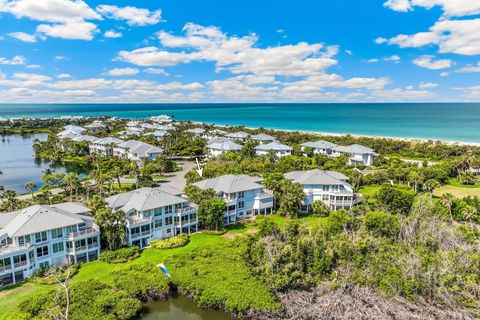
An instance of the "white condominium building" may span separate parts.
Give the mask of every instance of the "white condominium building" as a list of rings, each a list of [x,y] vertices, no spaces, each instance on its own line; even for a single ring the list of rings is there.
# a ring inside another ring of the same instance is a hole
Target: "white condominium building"
[[[165,187],[158,188],[142,188],[110,197],[106,199],[107,206],[116,211],[121,210],[125,212],[126,224],[126,230],[125,243],[129,246],[136,245],[142,248],[147,247],[151,240],[168,238],[183,233],[190,233],[198,231],[197,214],[197,207],[181,196],[182,192],[173,188]]]
[[[0,213],[0,287],[18,283],[30,276],[40,269],[56,265],[63,265],[69,263],[78,263],[91,261],[97,259],[100,251],[100,232],[92,217],[88,216],[89,208],[79,203],[68,202],[52,205],[35,205],[15,212]]]
[[[259,214],[265,215],[273,213],[273,193],[263,187],[261,183],[262,179],[258,177],[253,177],[246,175],[225,175],[215,178],[203,180],[192,185],[204,190],[213,189],[221,199],[222,198],[226,203],[224,214],[224,225],[229,225],[246,218],[251,218]]]
[[[302,205],[302,211],[308,211],[314,201],[321,200],[330,210],[349,209],[357,202],[352,186],[347,182],[348,178],[341,173],[334,171],[326,171],[315,169],[314,170],[304,171],[295,171],[284,174],[285,178],[302,185],[305,194],[305,198]]]

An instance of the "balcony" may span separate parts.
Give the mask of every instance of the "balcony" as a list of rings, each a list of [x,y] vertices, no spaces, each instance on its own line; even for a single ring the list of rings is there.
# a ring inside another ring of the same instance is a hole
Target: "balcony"
[[[27,266],[27,261],[21,261],[16,263],[15,262],[14,267],[15,269],[20,268]]]
[[[145,217],[135,216],[131,216],[127,218],[128,224],[130,226],[144,224],[148,223],[152,221],[152,217]]]
[[[195,206],[185,206],[187,207],[180,208],[175,210],[175,213],[178,214],[185,214],[194,213],[196,212],[198,208]]]
[[[80,238],[88,235],[97,234],[99,233],[99,228],[97,227],[93,227],[84,230],[80,230],[80,231],[67,234],[67,238],[71,240],[76,238]]]
[[[19,245],[13,244],[2,246],[0,248],[0,256],[6,255],[18,252],[19,251],[24,251],[29,249],[32,245],[30,243],[26,243],[22,245]]]
[[[150,230],[148,231],[144,231],[140,233],[133,234],[131,235],[131,239],[136,239],[146,236],[150,236],[151,234]]]
[[[10,265],[3,265],[5,266],[0,266],[0,273],[8,272],[12,270],[12,266]]]
[[[260,193],[255,196],[255,199],[262,199],[269,198],[273,198],[274,196],[273,192],[269,192],[265,191]]]

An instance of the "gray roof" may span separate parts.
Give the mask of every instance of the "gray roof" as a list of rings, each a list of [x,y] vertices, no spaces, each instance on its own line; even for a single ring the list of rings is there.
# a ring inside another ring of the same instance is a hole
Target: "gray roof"
[[[332,150],[342,153],[359,154],[376,154],[374,150],[370,148],[361,145],[355,144],[353,144],[349,146],[338,146],[333,148]]]
[[[204,134],[206,132],[205,129],[201,128],[195,128],[187,130],[187,132],[194,134]]]
[[[163,149],[159,147],[153,146],[149,144],[140,141],[134,140],[129,140],[124,142],[117,145],[118,148],[122,148],[126,150],[131,153],[135,153],[139,154],[140,157],[155,153],[162,153]]]
[[[98,138],[93,136],[87,135],[81,135],[71,138],[73,141],[80,142],[84,141],[91,142],[92,142],[98,139]]]
[[[260,184],[262,180],[260,177],[253,177],[243,174],[241,175],[226,175],[210,179],[203,180],[193,184],[199,188],[204,190],[208,189],[212,189],[219,193],[221,192],[229,194],[230,193],[251,190],[260,189],[264,187]]]
[[[226,141],[229,141],[234,142],[229,139],[224,137],[212,137],[212,138],[208,140],[208,144],[218,143],[222,143]]]
[[[250,136],[250,140],[257,141],[275,141],[275,138],[273,136],[266,134],[257,134],[259,135],[254,135]]]
[[[349,185],[346,181],[349,179],[341,173],[334,171],[325,171],[317,169],[312,170],[304,171],[295,171],[284,174],[285,178],[304,185]]]
[[[230,140],[226,140],[222,142],[216,142],[208,144],[207,148],[225,151],[240,151],[242,148],[242,146],[233,142]]]
[[[316,149],[330,149],[336,147],[337,145],[333,143],[327,141],[319,140],[321,141],[312,142],[308,142],[301,144],[301,146],[306,147],[310,147]]]
[[[102,145],[112,144],[117,145],[124,142],[123,140],[113,137],[106,137],[94,141],[91,143]]]
[[[234,139],[244,139],[249,137],[249,134],[244,132],[238,131],[240,132],[235,132],[226,134],[225,136]]]
[[[110,207],[116,210],[122,210],[127,213],[133,210],[139,211],[143,211],[172,205],[187,202],[187,200],[177,195],[166,192],[171,191],[178,194],[176,189],[170,190],[166,188],[155,188],[145,187],[128,192],[115,195],[105,199],[109,207]]]
[[[17,237],[68,226],[80,224],[87,220],[91,220],[94,218],[84,215],[90,211],[87,207],[79,203],[68,202],[54,205],[36,205],[13,212],[1,214],[0,225],[1,233],[8,234],[9,237]]]
[[[267,144],[261,144],[254,148],[257,150],[261,150],[270,151],[270,150],[277,151],[289,151],[293,150],[293,148],[287,145],[282,144],[278,142],[275,141]]]
[[[81,133],[76,131],[67,131],[67,130],[59,133],[56,135],[60,138],[58,139],[73,139],[79,136],[81,136]]]
[[[156,129],[159,130],[164,131],[175,130],[175,127],[172,125],[168,124],[168,125],[157,126]]]
[[[68,126],[64,126],[65,131],[76,131],[80,133],[82,133],[86,131],[87,130],[79,126],[73,125],[66,125]]]
[[[227,132],[223,130],[218,129],[215,129],[208,132],[211,134],[220,135],[225,135]]]

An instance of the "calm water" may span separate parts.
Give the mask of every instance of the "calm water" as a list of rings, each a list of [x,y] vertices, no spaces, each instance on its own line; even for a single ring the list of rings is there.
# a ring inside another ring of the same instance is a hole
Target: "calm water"
[[[143,320],[234,320],[230,316],[225,313],[220,311],[208,310],[198,307],[194,301],[181,296],[165,301],[151,303],[147,305],[148,311],[139,318]]]
[[[17,135],[0,136],[0,170],[4,173],[0,175],[0,185],[2,185],[7,189],[15,190],[18,193],[25,193],[24,185],[29,182],[35,182],[39,189],[43,184],[40,179],[42,171],[48,168],[63,172],[68,171],[73,171],[78,172],[78,168],[70,167],[66,170],[63,166],[40,160],[35,158],[32,147],[34,139],[38,138],[42,140],[46,139],[46,135],[39,134],[37,135],[29,135],[25,136]]]
[[[425,138],[480,143],[480,104],[476,103],[465,104],[459,103],[397,104],[388,104],[76,104],[0,105],[0,117],[57,117],[61,115],[74,115],[93,116],[108,115],[129,118],[143,118],[154,115],[165,114],[172,115],[179,120],[190,120],[210,123],[284,129],[303,130],[337,133],[345,133],[384,136]]]

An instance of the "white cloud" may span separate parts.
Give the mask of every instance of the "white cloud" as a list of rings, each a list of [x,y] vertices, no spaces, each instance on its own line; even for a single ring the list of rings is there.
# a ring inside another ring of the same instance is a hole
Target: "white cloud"
[[[42,24],[38,26],[36,30],[38,33],[46,35],[52,37],[65,39],[76,40],[93,40],[94,34],[98,31],[96,25],[92,23],[83,21],[77,22],[70,22],[63,24]]]
[[[445,77],[449,76],[449,73],[447,72],[441,72],[440,75],[441,77]]]
[[[115,68],[107,71],[105,74],[111,76],[128,76],[135,75],[139,73],[139,70],[135,68],[131,68],[127,67],[128,68]]]
[[[380,60],[376,58],[371,59],[367,60],[368,63],[376,63]]]
[[[44,75],[40,74],[24,73],[20,72],[22,73],[16,73],[14,74],[14,78],[27,81],[43,82],[52,80],[51,79],[51,77]]]
[[[138,26],[153,25],[159,23],[161,20],[161,10],[151,11],[147,9],[143,9],[130,6],[123,7],[119,7],[111,5],[101,5],[96,8],[99,13],[109,18],[117,20],[126,20],[128,25],[133,26]]]
[[[431,91],[425,90],[414,90],[413,86],[409,86],[405,88],[399,88],[373,91],[369,99],[370,100],[387,102],[398,101],[429,101],[437,95]]]
[[[389,0],[383,4],[384,6],[396,11],[404,12],[413,10],[413,7],[416,6],[423,7],[427,9],[431,9],[435,6],[439,6],[444,10],[445,15],[450,16],[463,16],[480,14],[480,2],[473,0]]]
[[[120,38],[124,35],[120,32],[118,32],[114,30],[109,30],[104,33],[104,37],[109,38]]]
[[[20,55],[17,55],[12,58],[13,59],[8,59],[4,57],[0,57],[0,64],[9,65],[25,65],[27,60],[26,59],[24,56]]]
[[[345,49],[345,53],[347,53],[349,55],[353,55],[353,52],[352,51],[347,49],[346,51]]]
[[[233,36],[229,37],[216,27],[212,26],[206,27],[189,23],[184,28],[185,36],[175,36],[165,32],[159,32],[158,37],[164,48],[171,49],[184,48],[190,51],[178,51],[162,49],[151,47],[142,48],[131,51],[120,51],[117,59],[141,66],[169,66],[196,61],[210,61],[216,63],[216,71],[227,70],[235,74],[246,73],[289,76],[302,76],[322,73],[328,68],[338,63],[332,58],[338,51],[338,47],[332,46],[326,46],[320,43],[310,44],[303,42],[293,45],[270,47],[263,49],[255,47],[258,38],[253,34],[241,37]]]
[[[388,39],[381,37],[377,37],[379,38],[376,38],[374,42],[378,44],[382,44],[388,42]]]
[[[64,61],[64,60],[68,60],[69,59],[65,56],[58,55],[54,57],[55,60]]]
[[[466,99],[471,100],[477,101],[480,100],[480,85],[478,86],[473,86],[465,88],[458,88],[463,91],[463,95]]]
[[[67,79],[72,78],[72,75],[71,75],[67,73],[60,73],[62,74],[58,74],[57,77],[57,78],[62,79]]]
[[[438,87],[438,84],[437,83],[427,82],[422,82],[419,86],[420,89],[426,89]]]
[[[395,63],[399,63],[401,59],[398,55],[394,55],[387,57],[383,58],[383,60],[388,61],[390,61]]]
[[[37,64],[32,64],[28,65],[24,68],[31,69],[38,69],[42,68],[42,66]]]
[[[151,74],[159,74],[167,76],[170,74],[168,73],[163,69],[161,68],[146,68],[144,71]]]
[[[479,73],[480,71],[480,62],[476,64],[478,65],[468,65],[461,68],[456,71],[456,72],[465,73]]]
[[[8,34],[9,36],[17,39],[21,41],[29,43],[33,43],[37,42],[37,36],[23,32],[14,32]]]
[[[74,89],[72,90],[78,89],[82,90],[83,89],[95,89],[108,88],[112,83],[111,81],[100,78],[90,78],[92,79],[75,80],[61,81],[49,84],[48,83],[48,87],[52,88],[61,89]]]
[[[452,61],[448,59],[446,59],[434,60],[435,57],[430,55],[424,55],[412,61],[412,63],[420,67],[421,67],[433,70],[437,70],[450,68],[452,65]]]

